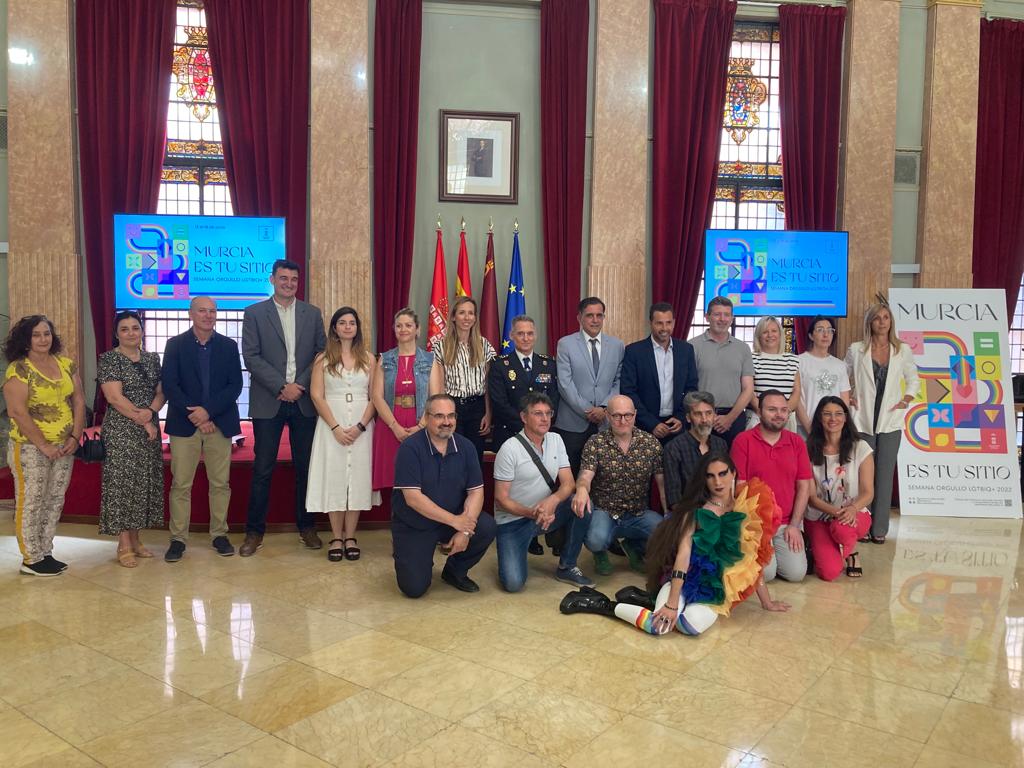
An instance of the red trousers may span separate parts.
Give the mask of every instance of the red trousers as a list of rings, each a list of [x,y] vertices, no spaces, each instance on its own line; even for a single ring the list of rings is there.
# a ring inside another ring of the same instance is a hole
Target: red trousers
[[[871,525],[871,517],[869,512],[862,510],[857,513],[855,526],[843,524],[836,520],[804,520],[804,529],[809,540],[814,562],[814,571],[821,580],[832,581],[844,571],[844,557],[856,551],[858,539],[866,535]]]

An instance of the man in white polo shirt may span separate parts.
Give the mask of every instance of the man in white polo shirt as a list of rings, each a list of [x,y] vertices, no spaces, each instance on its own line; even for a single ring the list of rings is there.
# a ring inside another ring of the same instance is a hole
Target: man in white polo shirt
[[[494,463],[495,495],[495,519],[498,525],[497,538],[499,577],[503,588],[511,593],[521,591],[527,579],[527,553],[531,539],[541,533],[568,527],[568,540],[561,553],[555,579],[581,587],[594,585],[576,566],[589,527],[590,513],[583,511],[578,515],[573,512],[570,501],[574,485],[568,457],[561,436],[550,431],[554,411],[551,399],[541,392],[530,392],[521,397],[520,415],[525,428],[502,444]]]

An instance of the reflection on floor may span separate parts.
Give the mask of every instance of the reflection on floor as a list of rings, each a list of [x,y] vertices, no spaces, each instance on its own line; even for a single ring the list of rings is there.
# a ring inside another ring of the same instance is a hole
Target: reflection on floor
[[[863,545],[864,579],[772,585],[773,593],[794,605],[790,614],[766,614],[752,601],[699,638],[651,638],[614,619],[559,615],[556,604],[568,588],[552,580],[554,557],[531,557],[532,575],[524,594],[506,595],[498,590],[493,552],[474,573],[483,591],[467,596],[438,581],[423,600],[404,600],[395,588],[387,533],[362,532],[363,560],[336,564],[299,547],[296,535],[272,535],[255,558],[218,558],[202,535],[194,535],[183,562],[170,566],[158,558],[129,571],[113,562],[114,545],[85,526],[61,525],[55,555],[71,564],[67,574],[49,580],[17,575],[19,558],[9,512],[0,514],[0,766],[171,765],[263,766],[631,766],[635,765],[979,768],[1024,765],[1024,604],[1020,522],[897,518],[887,545]],[[616,572],[597,585],[608,593],[637,580],[618,559]],[[151,532],[147,541],[162,553],[167,532]]]

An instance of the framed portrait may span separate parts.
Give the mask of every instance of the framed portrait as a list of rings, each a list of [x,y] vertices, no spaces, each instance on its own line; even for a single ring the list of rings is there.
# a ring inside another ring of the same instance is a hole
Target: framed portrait
[[[518,195],[519,113],[473,112],[450,110],[441,110],[439,180],[439,201],[453,201],[516,204]]]

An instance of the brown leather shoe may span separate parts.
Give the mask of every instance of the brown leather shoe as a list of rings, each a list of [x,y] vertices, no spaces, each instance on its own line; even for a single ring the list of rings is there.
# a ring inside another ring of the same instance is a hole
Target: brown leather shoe
[[[254,533],[247,533],[244,541],[239,550],[239,555],[243,557],[247,557],[252,555],[263,546],[263,535]]]
[[[301,530],[299,532],[300,539],[305,547],[305,548],[313,550],[318,550],[322,548],[323,544],[315,529],[310,528]]]

